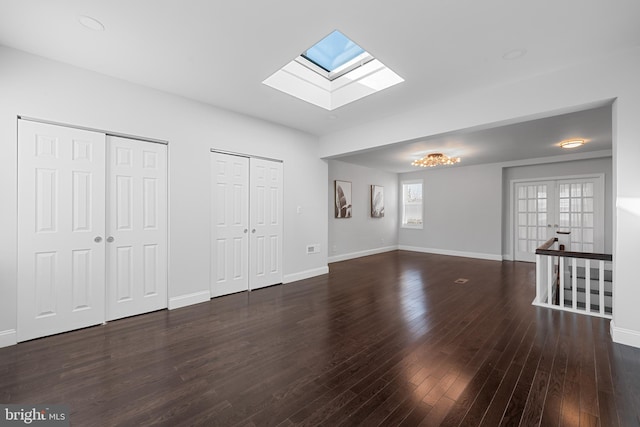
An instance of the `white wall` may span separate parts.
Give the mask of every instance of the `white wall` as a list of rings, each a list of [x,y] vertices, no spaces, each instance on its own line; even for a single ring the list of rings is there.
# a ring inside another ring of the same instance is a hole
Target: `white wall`
[[[504,202],[502,211],[503,219],[503,239],[502,243],[504,256],[508,259],[512,258],[513,236],[513,216],[511,208],[513,195],[511,185],[513,180],[542,180],[549,178],[600,174],[604,174],[604,233],[605,237],[604,246],[604,253],[612,254],[613,247],[613,180],[612,157],[601,158],[563,162],[505,168],[503,176],[503,198]]]
[[[498,86],[486,88],[452,97],[446,101],[436,102],[425,101],[424,105],[415,110],[321,137],[320,156],[330,157],[391,143],[465,129],[479,128],[492,124],[503,124],[526,118],[532,118],[572,111],[579,107],[602,105],[613,100],[613,150],[614,198],[615,208],[613,242],[615,292],[612,331],[614,341],[640,347],[640,287],[638,283],[638,256],[640,248],[640,170],[637,165],[640,154],[640,88],[637,77],[640,73],[640,48],[636,47],[585,63]]]
[[[16,317],[16,267],[17,115],[63,123],[169,141],[170,226],[169,283],[170,307],[209,299],[209,149],[214,148],[280,159],[284,160],[284,266],[285,282],[328,272],[326,253],[311,256],[305,253],[306,244],[317,243],[327,247],[327,165],[317,154],[317,139],[307,134],[219,109],[182,98],[6,48],[0,46],[0,197],[3,202],[0,226],[0,347],[15,339]],[[299,205],[303,209],[299,215],[296,210]]]
[[[476,166],[425,169],[415,172],[400,174],[398,181],[419,179],[423,179],[423,229],[400,228],[399,241],[400,248],[427,252],[487,259],[502,260],[501,245],[502,168],[498,165],[480,165]]]
[[[352,258],[397,249],[398,237],[398,181],[397,174],[377,170],[334,160],[329,160],[328,202],[329,230],[329,262],[333,262]],[[352,185],[352,218],[344,219],[334,217],[334,180],[350,181]],[[384,187],[385,209],[385,216],[381,218],[372,218],[370,214],[370,185],[380,185]]]

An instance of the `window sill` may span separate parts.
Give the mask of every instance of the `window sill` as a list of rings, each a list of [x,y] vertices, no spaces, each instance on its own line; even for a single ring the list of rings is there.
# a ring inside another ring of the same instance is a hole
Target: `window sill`
[[[410,224],[403,224],[399,227],[407,229],[423,229],[423,224],[414,224],[416,225]]]

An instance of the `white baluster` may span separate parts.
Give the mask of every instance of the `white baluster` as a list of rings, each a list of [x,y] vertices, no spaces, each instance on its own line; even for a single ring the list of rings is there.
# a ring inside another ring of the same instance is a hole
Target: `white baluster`
[[[561,298],[559,298],[559,303],[560,307],[565,307],[566,303],[565,298],[565,291],[564,293],[565,285],[565,276],[564,272],[565,266],[565,259],[562,255],[559,258],[559,272],[560,282],[559,289],[561,293]]]
[[[604,282],[604,264],[605,264],[603,260],[599,260],[599,304],[600,314],[603,315],[605,314],[604,301],[604,289],[605,291]]]
[[[576,257],[571,259],[572,269],[572,307],[574,310],[577,309],[577,261]]]
[[[547,304],[552,306],[553,302],[552,295],[553,273],[553,257],[551,256],[547,256]]]
[[[590,274],[591,272],[590,261],[589,259],[585,259],[585,294],[586,292],[585,299],[585,306],[587,313],[591,313],[591,288],[590,279],[591,281]]]

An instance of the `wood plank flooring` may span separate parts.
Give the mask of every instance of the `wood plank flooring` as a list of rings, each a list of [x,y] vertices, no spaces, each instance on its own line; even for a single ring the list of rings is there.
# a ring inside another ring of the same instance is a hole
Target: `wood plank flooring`
[[[489,261],[399,251],[331,264],[330,275],[215,299],[205,303],[172,311],[161,311],[0,349],[0,403],[69,404],[73,426],[203,425],[208,426],[538,426],[640,426],[640,350],[611,343],[608,320],[534,307],[534,264]],[[464,284],[453,283],[458,278],[470,279]]]

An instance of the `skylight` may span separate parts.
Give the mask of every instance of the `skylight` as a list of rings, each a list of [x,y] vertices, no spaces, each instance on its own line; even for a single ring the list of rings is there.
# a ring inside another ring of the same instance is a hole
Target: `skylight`
[[[263,81],[264,84],[305,101],[331,111],[335,109],[404,81],[403,79],[371,55],[366,50],[337,30],[335,30]]]
[[[328,72],[332,72],[364,53],[366,51],[339,31],[335,30],[303,53],[302,56],[312,62],[321,67]]]

